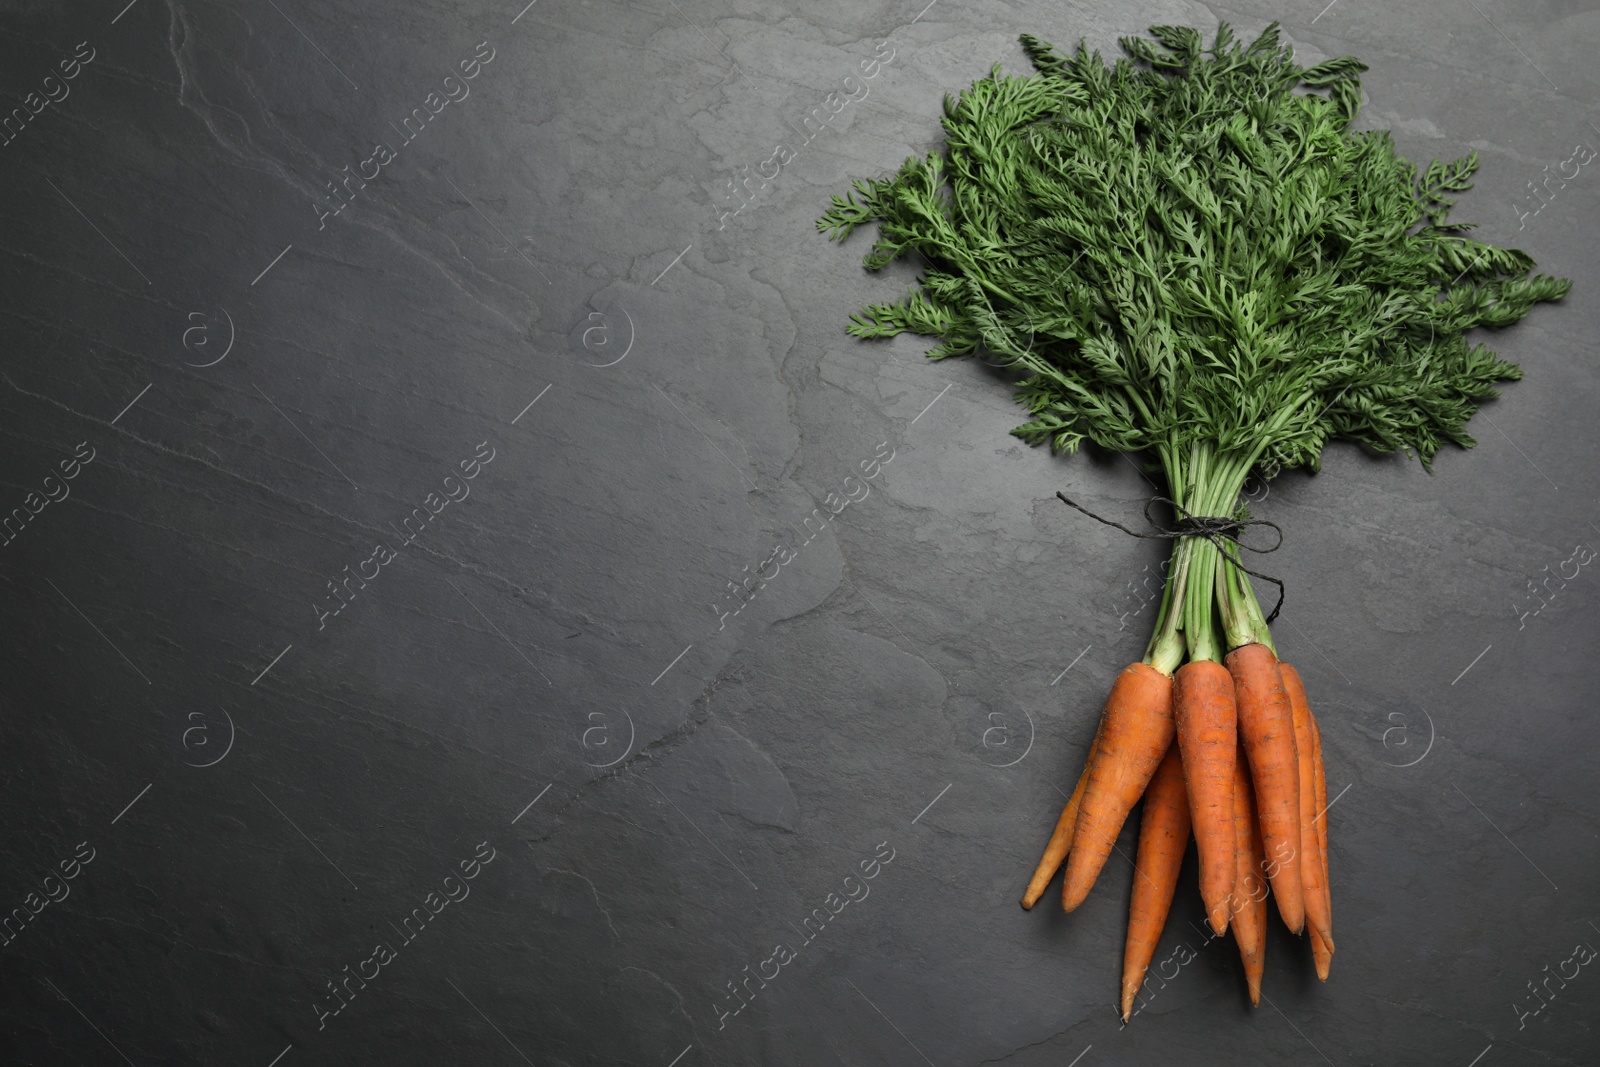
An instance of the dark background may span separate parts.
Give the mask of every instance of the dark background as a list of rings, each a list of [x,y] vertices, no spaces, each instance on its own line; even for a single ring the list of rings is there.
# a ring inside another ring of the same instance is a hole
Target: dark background
[[[31,2],[0,4],[0,80],[10,110],[86,41],[94,57],[1,151],[0,514],[22,505],[83,441],[95,456],[3,549],[3,910],[39,908],[0,950],[5,1064],[1015,1064],[1593,1064],[1600,972],[1568,961],[1600,942],[1594,763],[1600,577],[1576,563],[1600,543],[1594,358],[1598,173],[1586,165],[1535,215],[1532,183],[1594,145],[1600,7],[1570,2],[1006,3],[761,3],[715,0],[406,0],[396,5],[325,0]],[[1252,488],[1255,511],[1287,530],[1267,569],[1289,579],[1279,647],[1305,674],[1327,743],[1338,955],[1323,986],[1302,943],[1273,925],[1262,1006],[1249,1008],[1234,945],[1205,941],[1191,863],[1156,961],[1195,954],[1124,1029],[1115,1012],[1136,819],[1087,904],[1074,915],[1015,903],[1080,765],[1106,686],[1149,635],[1139,593],[1164,551],[1068,512],[1055,490],[1131,522],[1153,490],[1123,457],[1051,457],[1006,435],[1022,417],[1001,374],[976,361],[928,363],[925,338],[858,344],[842,332],[849,311],[904,292],[914,268],[864,273],[867,234],[835,247],[812,228],[829,195],[937,144],[939,99],[1001,63],[1025,71],[1017,33],[1102,48],[1157,22],[1257,33],[1276,17],[1304,63],[1350,53],[1369,63],[1361,126],[1389,128],[1410,159],[1480,153],[1484,169],[1456,214],[1575,283],[1571,298],[1486,341],[1528,372],[1471,423],[1480,447],[1442,453],[1432,476],[1413,461],[1330,447],[1323,472]],[[493,462],[334,617],[330,591],[485,442]],[[735,215],[726,181],[763,161],[829,93],[867,88]],[[469,87],[405,144],[394,127],[467,58],[493,51]],[[317,206],[380,140],[398,154],[320,229]],[[796,553],[736,617],[727,584],[758,571],[781,539]],[[360,968],[381,940],[396,953],[339,1013],[328,983]],[[764,969],[780,943],[795,954],[738,1015],[728,985]],[[444,885],[471,887],[405,942],[397,924]],[[865,483],[871,489],[806,542],[802,518]],[[801,919],[860,892],[807,943]],[[444,881],[475,853],[494,856],[470,882]]]

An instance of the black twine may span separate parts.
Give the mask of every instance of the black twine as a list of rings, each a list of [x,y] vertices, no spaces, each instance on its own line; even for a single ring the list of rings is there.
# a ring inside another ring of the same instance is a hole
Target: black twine
[[[1217,547],[1224,559],[1243,572],[1278,586],[1278,601],[1264,621],[1270,625],[1278,615],[1284,602],[1285,584],[1281,579],[1246,568],[1225,550],[1221,539],[1225,537],[1241,548],[1261,554],[1276,551],[1282,544],[1283,532],[1280,526],[1270,520],[1254,519],[1242,520],[1220,516],[1192,516],[1177,502],[1165,497],[1152,497],[1144,507],[1144,519],[1158,532],[1152,533],[1139,532],[1090,511],[1058,491],[1056,495],[1066,504],[1101,523],[1114,527],[1131,536],[1147,539],[1175,539],[1187,536],[1203,536]],[[1255,547],[1242,542],[1236,534],[1250,525],[1269,527],[1278,534],[1276,543],[1269,547]],[[1172,527],[1163,526],[1151,516],[1150,509],[1156,503],[1168,503],[1180,517]]]

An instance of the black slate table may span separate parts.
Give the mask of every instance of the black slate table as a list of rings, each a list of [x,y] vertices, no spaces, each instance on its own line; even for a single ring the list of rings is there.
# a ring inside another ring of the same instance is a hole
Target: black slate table
[[[711,1064],[1589,1064],[1600,1005],[1595,696],[1600,609],[1596,263],[1599,7],[1574,2],[1138,4],[645,2],[14,0],[3,5],[3,352],[4,826],[3,1061],[8,1064],[624,1064],[659,1067]],[[1154,490],[1122,456],[1051,457],[1006,435],[1021,418],[1001,372],[978,361],[929,363],[923,338],[866,345],[842,333],[849,311],[903,293],[913,269],[861,270],[866,237],[836,248],[812,228],[829,195],[938,144],[938,100],[1000,63],[1025,70],[1018,33],[1101,48],[1157,22],[1257,33],[1275,17],[1305,61],[1353,53],[1369,64],[1361,126],[1389,129],[1410,159],[1480,154],[1484,169],[1457,213],[1575,283],[1571,298],[1486,341],[1528,372],[1471,423],[1480,446],[1441,454],[1436,470],[1335,445],[1322,472],[1251,487],[1252,507],[1287,530],[1272,569],[1290,580],[1278,641],[1304,673],[1325,725],[1339,952],[1322,986],[1302,942],[1273,927],[1263,1005],[1249,1008],[1234,947],[1205,937],[1197,893],[1180,893],[1141,1012],[1124,1028],[1114,1012],[1135,826],[1083,909],[1020,911],[1016,899],[1081,761],[1107,683],[1144,645],[1162,549],[1090,522],[1053,499],[1063,488],[1105,514],[1133,518]]]

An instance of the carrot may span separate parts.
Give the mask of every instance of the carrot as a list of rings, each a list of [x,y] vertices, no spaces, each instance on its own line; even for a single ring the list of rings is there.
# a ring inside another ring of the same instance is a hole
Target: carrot
[[[1104,708],[1097,751],[1088,768],[1088,778],[1074,830],[1063,885],[1063,908],[1071,912],[1083,902],[1109,855],[1124,822],[1155,771],[1175,736],[1171,710],[1171,676],[1141,661],[1125,667],[1114,683]]]
[[[1330,902],[1320,857],[1319,839],[1316,827],[1319,814],[1316,804],[1314,759],[1316,746],[1312,732],[1311,717],[1302,681],[1292,667],[1285,669],[1280,663],[1280,672],[1291,707],[1298,764],[1299,795],[1300,853],[1305,859],[1300,868],[1306,921],[1331,955],[1334,948],[1329,913]]]
[[[1132,1005],[1155,952],[1172,904],[1191,829],[1184,771],[1178,744],[1171,744],[1145,790],[1125,952],[1120,1006],[1124,1023],[1130,1018]]]
[[[1320,860],[1323,878],[1323,888],[1327,913],[1326,918],[1330,931],[1328,941],[1313,930],[1312,947],[1316,971],[1320,980],[1326,981],[1330,970],[1333,947],[1331,940],[1331,885],[1328,874],[1328,857],[1326,823],[1327,797],[1319,734],[1313,718],[1313,736],[1316,747],[1314,763],[1316,805],[1319,813],[1317,818]]]
[[[1333,881],[1328,875],[1328,775],[1322,765],[1322,729],[1317,724],[1317,718],[1313,714],[1310,718],[1310,740],[1312,744],[1310,759],[1312,766],[1312,794],[1317,802],[1317,817],[1311,821],[1317,823],[1317,856],[1322,865],[1322,891],[1328,898],[1328,936],[1333,936]],[[1327,949],[1333,952],[1333,941]]]
[[[1238,709],[1238,727],[1254,785],[1256,806],[1268,862],[1267,873],[1280,916],[1291,931],[1299,934],[1304,928],[1305,914],[1299,855],[1302,846],[1300,838],[1299,765],[1296,751],[1292,709],[1273,652],[1263,644],[1251,643],[1233,649],[1225,658],[1234,682]]]
[[[1331,935],[1331,881],[1329,875],[1327,822],[1327,792],[1319,725],[1306,704],[1311,737],[1313,774],[1312,785],[1315,813],[1313,819],[1316,835],[1318,864],[1320,868],[1324,899],[1323,920],[1327,937],[1319,936],[1313,930],[1312,947],[1318,978],[1325,981],[1329,972],[1333,950]],[[1297,688],[1304,701],[1304,685],[1297,671],[1290,664],[1280,663],[1280,670],[1293,701]]]
[[[1238,752],[1234,683],[1227,668],[1212,660],[1195,660],[1182,665],[1174,675],[1173,696],[1175,730],[1181,753],[1188,800],[1199,857],[1200,889],[1213,930],[1220,936],[1228,925],[1228,897],[1234,887],[1236,871],[1233,791],[1235,786],[1234,766]]]
[[[1266,936],[1267,885],[1262,875],[1266,862],[1260,827],[1255,814],[1251,784],[1246,757],[1235,761],[1232,821],[1236,836],[1236,884],[1231,898],[1233,935],[1239,948],[1252,1005],[1259,1005]]]
[[[1024,909],[1030,909],[1041,896],[1068,853],[1082,799],[1089,778],[1089,766],[1093,763],[1100,739],[1098,727],[1083,770],[1071,796],[1064,807],[1021,902]]]
[[[1318,851],[1325,896],[1329,899],[1325,920],[1328,926],[1328,933],[1331,939],[1331,881],[1329,873],[1328,822],[1327,816],[1328,802],[1320,730],[1315,718],[1311,716],[1310,721],[1313,744],[1313,782],[1314,798],[1317,814],[1314,819],[1317,831]],[[1328,947],[1330,954],[1332,949],[1330,940]]]

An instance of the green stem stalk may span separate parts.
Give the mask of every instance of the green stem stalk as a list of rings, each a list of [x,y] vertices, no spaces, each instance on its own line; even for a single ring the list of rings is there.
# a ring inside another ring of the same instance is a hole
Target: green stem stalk
[[[1184,660],[1185,642],[1181,631],[1182,607],[1185,600],[1191,550],[1189,545],[1178,543],[1173,548],[1168,579],[1164,585],[1162,601],[1155,628],[1143,661],[1170,676]]]
[[[1180,542],[1190,542],[1190,577],[1183,606],[1189,659],[1221,661],[1227,651],[1242,643],[1238,638],[1250,628],[1247,614],[1233,605],[1240,603],[1236,596],[1223,594],[1231,585],[1237,549],[1224,541],[1221,548],[1208,537],[1183,537]],[[1219,453],[1209,444],[1197,444],[1192,447],[1186,488],[1178,502],[1189,516],[1231,515],[1255,456],[1237,453]]]
[[[1241,549],[1230,539],[1222,538],[1220,546],[1202,535],[1176,538],[1153,635],[1146,649],[1144,662],[1170,675],[1185,659],[1222,661],[1227,652],[1256,641],[1277,652],[1252,584],[1241,568]],[[1182,510],[1178,516],[1232,516],[1245,481],[1259,456],[1259,449],[1220,453],[1210,443],[1195,443],[1185,448],[1173,440],[1157,449],[1173,498]]]

